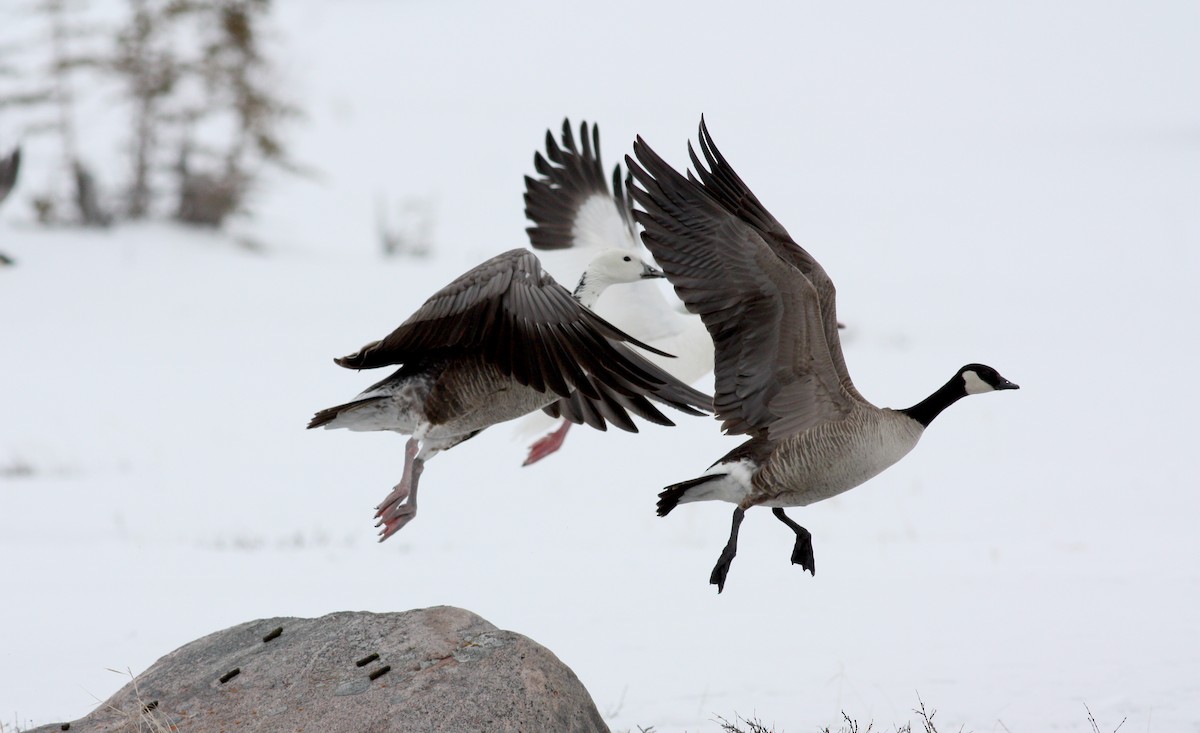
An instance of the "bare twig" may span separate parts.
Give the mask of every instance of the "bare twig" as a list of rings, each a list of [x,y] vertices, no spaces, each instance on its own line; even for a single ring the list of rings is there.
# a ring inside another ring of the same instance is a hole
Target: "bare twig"
[[[735,713],[735,720],[732,722],[718,715],[716,721],[721,726],[723,733],[782,733],[782,731],[777,732],[763,724],[757,717],[744,718]],[[746,725],[743,729],[742,725]]]
[[[1100,728],[1092,712],[1085,702],[1084,705],[1085,709],[1087,712],[1088,720],[1094,733],[1100,733]],[[1117,733],[1127,720],[1125,716],[1115,729],[1114,727],[1112,733]]]

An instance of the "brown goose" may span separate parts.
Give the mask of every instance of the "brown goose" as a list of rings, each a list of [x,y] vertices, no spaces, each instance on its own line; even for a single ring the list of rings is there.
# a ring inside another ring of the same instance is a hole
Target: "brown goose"
[[[699,137],[704,164],[688,144],[694,169],[686,177],[667,165],[639,136],[633,148],[639,162],[625,158],[636,182],[631,194],[644,211],[634,212],[644,229],[641,237],[690,311],[700,314],[715,343],[715,411],[727,433],[752,435],[697,478],[670,486],[659,494],[658,514],[664,516],[681,503],[721,499],[735,504],[731,534],[709,579],[721,592],[736,551],[738,530],[746,508],[765,505],[797,535],[791,561],[815,575],[811,534],[784,514],[783,507],[808,505],[858,486],[898,461],[915,446],[926,427],[947,407],[966,395],[1019,388],[986,365],[970,364],[961,368],[947,383],[917,405],[899,410],[877,407],[866,401],[853,385],[844,362],[838,334],[833,283],[823,269],[769,213],[716,149],[702,118]]]
[[[545,139],[545,153],[535,153],[534,164],[538,177],[525,176],[525,216],[535,224],[527,229],[531,246],[542,254],[543,261],[552,269],[560,265],[574,273],[605,248],[617,248],[639,258],[648,256],[636,233],[631,200],[625,188],[620,164],[613,168],[610,185],[601,160],[599,126],[580,123],[578,143],[568,119],[563,120],[559,143],[548,130]],[[655,282],[646,282],[623,288],[619,299],[609,298],[596,308],[594,303],[584,303],[614,325],[678,357],[670,359],[649,356],[651,361],[689,385],[713,370],[713,349],[711,340],[699,318],[684,311],[680,302],[672,297],[669,302]],[[559,428],[533,443],[523,465],[530,465],[560,449],[571,424],[564,420]],[[542,425],[535,414],[524,422]]]
[[[398,371],[359,394],[353,401],[317,412],[307,427],[344,428],[360,431],[389,430],[412,436],[406,446],[404,476],[377,509],[382,542],[415,517],[418,481],[427,459],[476,435],[489,426],[544,408],[558,416],[604,430],[608,423],[636,433],[630,412],[661,425],[674,424],[647,400],[653,399],[692,415],[711,410],[711,398],[681,383],[620,342],[626,342],[659,354],[592,313],[580,300],[594,299],[606,285],[662,276],[660,272],[623,251],[604,251],[585,271],[574,296],[545,273],[535,255],[519,248],[486,260],[439,291],[389,336],[335,362],[352,370],[400,364]]]

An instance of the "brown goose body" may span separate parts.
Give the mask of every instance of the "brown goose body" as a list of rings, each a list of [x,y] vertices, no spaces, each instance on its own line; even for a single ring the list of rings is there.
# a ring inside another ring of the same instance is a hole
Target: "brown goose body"
[[[426,425],[425,440],[439,443],[475,433],[487,427],[543,409],[560,398],[555,393],[522,385],[478,354],[468,354],[459,357],[431,359],[411,371],[401,370],[357,396],[352,402],[322,411],[313,418],[309,427],[344,428],[353,431],[391,431],[411,435],[422,424]]]
[[[664,516],[681,503],[716,499],[736,504],[730,537],[709,579],[721,591],[736,550],[738,530],[745,510],[758,505],[773,507],[773,513],[797,534],[791,561],[815,574],[811,534],[785,515],[783,507],[808,505],[860,485],[903,458],[914,447],[931,421],[951,404],[970,394],[1018,388],[989,366],[969,363],[924,401],[902,411],[876,407],[859,394],[848,374],[840,344],[833,283],[818,262],[795,242],[734,171],[715,146],[702,119],[699,140],[704,162],[688,144],[693,169],[683,176],[638,138],[633,148],[637,159],[625,158],[636,183],[630,191],[642,210],[635,210],[644,241],[689,310],[700,315],[713,340],[715,351],[715,411],[727,433],[753,436],[698,477],[666,488],[660,495],[657,511]]]
[[[654,400],[693,415],[711,408],[711,397],[688,387],[631,350],[626,342],[654,351],[598,317],[543,271],[534,254],[518,249],[500,254],[468,271],[438,292],[392,333],[335,362],[346,368],[358,369],[400,365],[396,371],[346,403],[317,412],[307,427],[343,428],[360,431],[387,430],[409,435],[403,478],[377,508],[384,540],[415,517],[417,482],[427,459],[474,436],[487,427],[540,409],[604,430],[608,424],[637,432],[631,413],[665,426],[674,424],[649,401]],[[622,253],[605,252],[598,256],[580,281],[592,288],[662,275],[657,270]]]
[[[773,507],[805,506],[842,493],[863,483],[897,462],[915,447],[923,432],[923,426],[900,412],[863,407],[852,411],[841,420],[823,423],[776,443],[756,437],[768,450],[765,458],[754,473],[749,494],[738,504],[746,508],[757,505]]]

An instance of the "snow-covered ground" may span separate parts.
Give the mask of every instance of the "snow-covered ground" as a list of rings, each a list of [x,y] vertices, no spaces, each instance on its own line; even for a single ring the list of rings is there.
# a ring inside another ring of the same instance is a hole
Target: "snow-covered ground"
[[[614,729],[717,731],[714,716],[752,715],[791,733],[839,723],[841,710],[884,729],[910,720],[919,693],[944,731],[1089,731],[1085,703],[1105,730],[1200,731],[1200,473],[1196,461],[1200,297],[1200,6],[1190,2],[824,3],[587,3],[280,2],[276,37],[286,52],[282,81],[310,115],[292,136],[296,157],[322,172],[316,179],[278,178],[261,196],[259,217],[234,227],[266,245],[258,254],[219,238],[154,225],[100,234],[30,229],[21,188],[0,216],[0,248],[20,263],[0,274],[0,722],[17,726],[77,718],[128,680],[164,653],[198,636],[255,617],[457,604],[547,645],[579,674]],[[574,430],[562,454],[522,470],[524,443],[501,425],[430,463],[420,518],[384,545],[374,543],[371,510],[399,476],[403,442],[396,436],[303,430],[312,411],[349,398],[374,378],[336,368],[331,359],[389,331],[437,287],[490,254],[525,243],[520,182],[545,131],[567,115],[599,121],[610,164],[638,133],[679,166],[702,111],[720,147],[770,209],[825,266],[838,285],[847,361],[861,392],[880,405],[911,405],[971,360],[993,364],[1023,389],[964,401],[939,418],[914,454],[864,487],[793,514],[813,532],[821,572],[814,578],[787,564],[793,535],[763,510],[749,512],[727,588],[719,597],[705,581],[728,532],[728,505],[689,505],[661,520],[653,512],[660,487],[695,475],[735,443],[706,418],[632,435]],[[422,261],[376,257],[375,200],[433,202],[435,257]]]

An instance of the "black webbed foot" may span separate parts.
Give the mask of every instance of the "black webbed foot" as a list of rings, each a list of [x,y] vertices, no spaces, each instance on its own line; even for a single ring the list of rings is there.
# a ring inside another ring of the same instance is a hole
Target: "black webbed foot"
[[[815,577],[815,560],[813,550],[812,537],[810,532],[793,521],[784,513],[783,509],[777,507],[772,510],[775,516],[795,532],[796,540],[791,557],[792,564],[798,564]]]
[[[717,562],[710,576],[710,583],[718,586],[718,594],[722,592],[729,569],[733,559],[736,555],[738,534],[740,525],[744,517],[744,510],[739,507],[734,511],[730,537]]]
[[[811,534],[806,531],[803,536],[798,536],[791,557],[792,564],[800,564],[803,569],[815,576],[815,562],[811,538]]]

